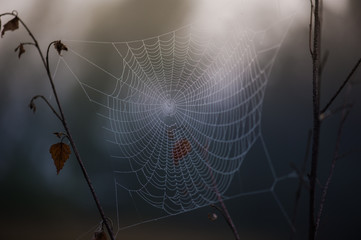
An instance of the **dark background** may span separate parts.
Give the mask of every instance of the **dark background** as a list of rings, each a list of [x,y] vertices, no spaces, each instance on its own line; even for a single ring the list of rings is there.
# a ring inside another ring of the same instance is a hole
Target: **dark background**
[[[91,232],[100,220],[88,189],[74,158],[70,159],[58,176],[48,151],[49,147],[58,139],[50,133],[62,130],[56,119],[40,101],[35,116],[28,108],[28,103],[32,96],[39,94],[52,97],[43,67],[34,49],[29,48],[19,61],[13,49],[28,37],[22,28],[15,32],[7,32],[0,42],[0,191],[0,239],[90,239]],[[197,17],[208,19],[210,24],[217,24],[214,15],[226,16],[236,14],[242,4],[237,1],[190,1],[172,0],[76,1],[15,0],[11,1],[0,0],[0,12],[7,12],[16,9],[21,17],[33,31],[43,49],[54,39],[80,39],[102,41],[122,41],[145,38],[167,32],[191,22]],[[262,126],[263,134],[278,177],[291,172],[290,162],[302,166],[306,146],[308,129],[312,127],[312,111],[311,90],[312,68],[308,45],[309,1],[259,1],[253,1],[257,9],[255,19],[261,20],[276,14],[295,14],[294,21],[281,48],[270,76],[263,107]],[[116,219],[114,186],[109,157],[101,132],[101,121],[94,113],[98,110],[86,98],[74,79],[62,79],[57,84],[64,107],[72,131],[106,213],[112,218]],[[329,57],[324,70],[322,85],[322,106],[329,99],[361,56],[360,1],[354,0],[344,1],[330,0],[325,2],[323,20],[323,51],[329,51]],[[320,228],[320,239],[360,239],[359,226],[361,210],[359,203],[361,199],[360,151],[354,151],[338,161],[329,191]],[[125,230],[119,233],[119,239],[232,239],[232,234],[227,225],[221,218],[214,222],[208,221],[207,214],[211,211],[208,207]],[[228,207],[242,239],[289,239],[290,228],[270,193],[237,198],[225,202]],[[354,84],[348,98],[355,104],[345,125],[340,152],[361,148],[361,89],[359,84]],[[340,116],[336,115],[325,121],[322,126],[319,180],[324,183],[330,168]],[[293,179],[278,185],[275,191],[288,213],[292,213],[297,181]],[[307,235],[307,196],[304,191],[301,199],[297,224],[297,239],[304,239]],[[244,174],[266,181],[259,165]],[[257,143],[249,154],[248,159],[264,157]],[[134,217],[126,207],[119,217],[125,222]],[[352,80],[360,84],[361,73],[359,69]],[[343,93],[333,107],[339,106],[343,98]],[[125,199],[123,205],[132,204]],[[2,17],[3,25],[7,20]]]

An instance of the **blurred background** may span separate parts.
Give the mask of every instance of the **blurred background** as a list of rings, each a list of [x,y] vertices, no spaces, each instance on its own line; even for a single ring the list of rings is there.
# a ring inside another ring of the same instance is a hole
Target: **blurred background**
[[[0,13],[16,10],[37,38],[44,51],[50,41],[60,39],[71,40],[124,41],[146,38],[168,32],[199,19],[207,20],[211,26],[215,26],[219,18],[238,14],[251,1],[256,21],[264,22],[274,16],[294,14],[294,20],[282,45],[270,76],[263,105],[262,128],[264,138],[278,176],[283,176],[291,171],[290,163],[302,166],[306,147],[308,130],[312,127],[312,68],[308,45],[309,1],[293,0],[222,1],[160,0],[94,0],[88,1],[68,0],[64,1],[42,0],[0,0]],[[61,130],[61,126],[42,101],[37,101],[37,111],[34,115],[27,106],[33,95],[41,94],[53,100],[45,72],[35,49],[28,46],[20,61],[14,50],[19,43],[30,40],[27,34],[21,26],[16,32],[7,32],[0,40],[0,208],[0,239],[91,239],[91,233],[101,220],[74,156],[69,160],[58,176],[47,149],[58,140],[52,133]],[[347,97],[354,105],[345,126],[341,144],[341,153],[352,151],[338,161],[329,191],[320,228],[320,239],[360,239],[359,224],[361,193],[360,161],[361,135],[361,69],[354,74],[352,90]],[[96,115],[97,109],[88,100],[74,79],[57,79],[56,85],[71,129],[105,211],[109,217],[116,220],[116,202],[110,157],[101,130],[101,121]],[[323,52],[328,51],[329,56],[324,69],[322,85],[322,106],[327,102],[361,56],[360,0],[325,0],[323,18]],[[212,222],[206,216],[212,210],[208,207],[120,231],[117,239],[233,239],[232,233],[223,219]],[[226,202],[242,239],[289,239],[291,229],[271,194],[235,198]],[[324,122],[322,126],[319,178],[321,184],[325,182],[330,168],[340,119],[340,115],[335,115]],[[298,182],[294,179],[277,186],[276,193],[291,216]],[[304,190],[301,200],[296,224],[297,230],[296,239],[304,239],[307,235],[307,195]],[[257,179],[264,178],[256,166],[246,173]],[[256,158],[260,156],[260,147],[256,145],[247,158]],[[134,217],[125,209],[119,218],[126,219]],[[332,107],[340,106],[345,95],[342,94]],[[2,25],[12,18],[2,17]],[[124,200],[123,206],[132,203]]]

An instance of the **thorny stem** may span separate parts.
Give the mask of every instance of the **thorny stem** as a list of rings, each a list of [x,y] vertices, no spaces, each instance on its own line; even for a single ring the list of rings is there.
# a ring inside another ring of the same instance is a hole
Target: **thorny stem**
[[[22,19],[18,17],[16,12],[11,13],[5,13],[0,15],[0,17],[4,15],[11,15],[17,17],[28,33],[34,42],[34,44],[39,54],[47,73],[48,78],[51,85],[52,89],[56,102],[57,106],[58,106],[60,115],[60,119],[67,135],[70,143],[74,152],[76,158],[79,164],[82,171],[97,207],[103,221],[106,227],[110,237],[113,240],[115,239],[113,232],[108,222],[94,189],[87,172],[74,141],[67,123],[56,89],[50,70],[48,62],[48,58],[49,48],[54,42],[49,45],[47,50],[46,61],[43,54],[39,46],[38,42],[30,30],[27,26],[22,20]],[[54,111],[52,107],[50,108]],[[59,117],[58,114],[55,115]]]
[[[321,40],[321,32],[320,9],[320,0],[315,0],[314,8],[314,12],[313,45],[312,57],[313,73],[313,135],[312,150],[311,171],[309,176],[310,182],[309,207],[309,240],[315,240],[315,235],[315,196],[317,173],[318,162],[319,148],[320,128],[321,122],[319,117],[320,115],[320,70]]]

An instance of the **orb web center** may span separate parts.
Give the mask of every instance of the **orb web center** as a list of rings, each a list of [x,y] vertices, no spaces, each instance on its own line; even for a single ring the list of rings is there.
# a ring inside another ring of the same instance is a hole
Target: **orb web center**
[[[173,116],[176,112],[176,104],[174,100],[170,99],[167,100],[163,103],[162,108],[163,113],[167,116]]]

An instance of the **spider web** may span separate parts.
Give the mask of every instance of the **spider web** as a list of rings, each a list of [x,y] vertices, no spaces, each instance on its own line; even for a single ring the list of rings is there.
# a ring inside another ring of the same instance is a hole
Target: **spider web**
[[[268,192],[272,194],[288,222],[287,214],[274,191],[275,185],[280,181],[296,175],[277,176],[261,135],[261,120],[262,104],[270,72],[290,24],[290,17],[272,22],[264,29],[256,31],[239,21],[235,24],[229,24],[222,34],[216,33],[192,24],[158,36],[140,40],[124,42],[66,41],[69,51],[61,60],[80,85],[90,101],[99,105],[99,115],[106,121],[104,127],[106,140],[109,144],[114,167],[114,175],[117,198],[120,191],[127,192],[136,205],[145,205],[161,210],[164,217],[185,212],[216,203],[221,199],[229,199],[241,196]],[[269,187],[248,191],[234,190],[234,178],[242,167],[247,154],[256,141],[260,141],[264,149],[268,166],[273,179]],[[123,229],[130,226],[120,226],[121,220],[118,215],[118,228]],[[159,218],[136,222],[132,226]]]

